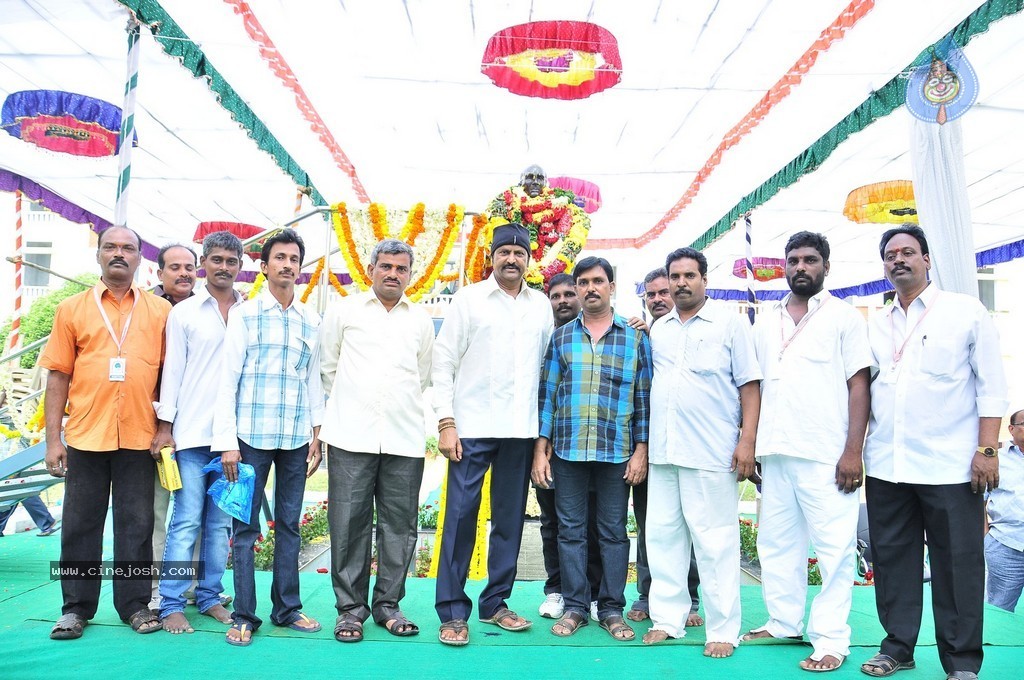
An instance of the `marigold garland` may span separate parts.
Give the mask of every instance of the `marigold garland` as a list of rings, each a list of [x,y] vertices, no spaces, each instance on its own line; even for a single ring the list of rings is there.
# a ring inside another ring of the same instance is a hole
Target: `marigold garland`
[[[21,438],[21,433],[16,430],[11,430],[1,423],[0,424],[0,437],[7,439]]]
[[[325,265],[326,257],[321,257],[318,261],[317,265],[306,286],[300,298],[300,301],[305,304],[315,288],[319,280]]]
[[[248,294],[248,299],[254,299],[258,295],[264,284],[266,280],[266,278],[263,272],[260,272],[254,281],[253,285]]]
[[[329,283],[333,286],[337,293],[342,297],[347,296],[347,292],[342,285],[340,281],[334,273],[333,271],[328,271],[328,279]]]
[[[414,251],[412,282],[405,292],[413,302],[431,292],[439,279],[457,239],[464,212],[463,207],[451,204],[445,212],[427,209],[422,203],[417,203],[408,213],[405,224],[399,235],[399,239],[410,245]],[[373,246],[390,231],[384,230],[387,222],[386,209],[382,204],[372,204],[365,212],[359,211],[350,215],[345,203],[338,203],[332,209],[332,221],[341,252],[354,282],[363,290],[370,288],[371,282],[366,273],[366,266]]]

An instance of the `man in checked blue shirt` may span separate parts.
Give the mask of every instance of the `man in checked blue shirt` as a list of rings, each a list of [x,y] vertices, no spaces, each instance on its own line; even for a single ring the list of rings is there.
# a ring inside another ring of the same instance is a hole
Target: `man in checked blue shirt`
[[[987,509],[988,529],[985,539],[985,555],[987,566],[986,601],[999,608],[1013,612],[1024,588],[1024,409],[1015,411],[1010,418],[1009,432],[1013,440],[1003,447],[999,454],[999,486],[987,492]]]
[[[236,481],[238,461],[253,465],[256,472],[254,498],[249,522],[233,521],[234,605],[233,624],[225,640],[232,645],[247,646],[262,622],[256,613],[253,546],[260,532],[259,511],[271,464],[275,466],[275,552],[271,620],[275,625],[311,633],[320,630],[320,624],[302,613],[298,579],[299,527],[305,481],[320,465],[321,453],[318,438],[325,402],[321,381],[318,336],[320,316],[295,298],[295,284],[305,252],[303,241],[293,230],[286,229],[268,239],[261,252],[261,266],[268,288],[255,298],[240,305],[229,318],[224,341],[222,380],[214,417],[212,451],[223,451],[221,460],[227,480]]]
[[[588,623],[587,613],[592,596],[586,574],[589,489],[593,486],[598,504],[596,516],[602,567],[601,587],[597,597],[600,625],[619,641],[631,641],[636,635],[622,617],[629,548],[625,527],[630,486],[646,479],[652,361],[650,344],[645,332],[630,327],[626,319],[614,313],[610,301],[615,289],[612,266],[603,258],[587,257],[577,262],[574,273],[577,294],[582,300],[582,313],[575,320],[556,329],[549,344],[541,374],[539,397],[540,435],[535,445],[532,479],[544,489],[556,478],[555,500],[559,522],[559,551],[565,612],[552,628],[554,634],[566,638]]]

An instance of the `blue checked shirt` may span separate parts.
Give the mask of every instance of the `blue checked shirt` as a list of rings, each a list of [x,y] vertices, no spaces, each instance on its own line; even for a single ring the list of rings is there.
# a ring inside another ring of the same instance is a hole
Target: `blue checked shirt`
[[[212,451],[225,451],[238,449],[238,438],[254,448],[265,450],[296,449],[312,440],[312,428],[321,425],[325,400],[320,375],[318,331],[320,316],[297,299],[285,310],[268,291],[255,298],[240,305],[230,314],[224,340],[222,381],[215,412]]]
[[[555,454],[566,461],[622,463],[630,458],[636,444],[648,442],[650,396],[652,373],[651,346],[646,334],[629,327],[623,317],[614,314],[612,325],[604,336],[594,341],[580,317],[556,329],[548,346],[541,375],[539,400],[540,435],[551,440]]]

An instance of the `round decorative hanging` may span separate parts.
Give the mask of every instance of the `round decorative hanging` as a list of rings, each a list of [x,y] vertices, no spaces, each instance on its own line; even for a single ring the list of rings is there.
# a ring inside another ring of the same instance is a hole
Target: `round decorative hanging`
[[[908,223],[917,224],[918,220],[912,182],[908,180],[894,180],[862,186],[851,191],[846,200],[843,213],[850,220],[859,223],[888,223],[897,224]]]
[[[753,257],[751,260],[755,280],[765,282],[785,277],[785,260],[780,258],[760,257]],[[746,278],[746,260],[742,258],[735,260],[733,270],[733,275],[742,279]]]
[[[54,90],[29,90],[11,93],[4,101],[0,115],[0,126],[11,135],[47,150],[81,156],[98,157],[114,155],[118,152],[121,120],[121,109],[113,104],[84,95]]]
[[[585,98],[613,86],[620,81],[622,66],[616,38],[606,29],[591,23],[575,21],[541,21],[512,26],[493,35],[488,42],[480,69],[496,84],[518,95],[569,100]]]

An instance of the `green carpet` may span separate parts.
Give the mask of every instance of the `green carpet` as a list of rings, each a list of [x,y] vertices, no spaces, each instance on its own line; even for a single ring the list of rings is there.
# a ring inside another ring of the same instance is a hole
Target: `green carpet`
[[[532,630],[515,634],[471,620],[472,644],[463,648],[448,648],[435,641],[437,620],[433,610],[434,582],[427,579],[410,579],[402,610],[424,629],[418,637],[398,639],[369,622],[365,642],[342,645],[333,640],[334,600],[328,574],[301,574],[304,610],[325,625],[321,632],[309,636],[265,623],[249,648],[234,648],[223,643],[224,626],[190,609],[186,612],[197,632],[191,635],[173,636],[162,632],[140,637],[119,621],[111,606],[110,583],[104,584],[99,612],[80,641],[50,642],[48,631],[59,614],[61,601],[59,584],[48,579],[49,562],[58,558],[59,541],[27,533],[0,539],[0,679],[49,678],[67,670],[82,678],[186,678],[211,675],[227,678],[336,677],[437,677],[444,674],[467,678],[516,675],[528,678],[587,677],[597,673],[623,677],[639,673],[642,677],[755,678],[809,678],[796,664],[810,652],[803,644],[744,644],[731,659],[713,660],[702,657],[703,629],[691,629],[685,639],[647,648],[639,642],[619,643],[594,624],[568,639],[558,639],[549,633],[550,622],[535,615],[543,595],[541,582],[519,582],[509,605],[536,621]],[[986,657],[983,678],[1018,678],[1024,663],[1024,616],[986,608]],[[855,588],[852,618],[854,651],[849,662],[832,677],[862,677],[856,666],[875,652],[883,633],[875,615],[872,588]],[[931,614],[926,602],[916,678],[943,678],[932,641]],[[743,587],[742,599],[745,628],[762,624],[766,616],[759,587]],[[269,573],[257,573],[261,615],[269,619]],[[478,592],[483,583],[471,582],[471,595]],[[638,637],[647,627],[637,624]]]

